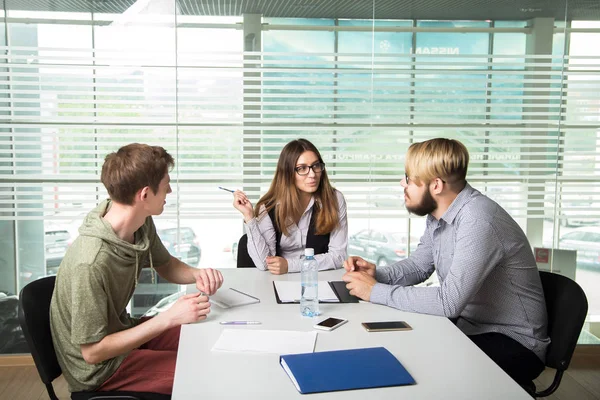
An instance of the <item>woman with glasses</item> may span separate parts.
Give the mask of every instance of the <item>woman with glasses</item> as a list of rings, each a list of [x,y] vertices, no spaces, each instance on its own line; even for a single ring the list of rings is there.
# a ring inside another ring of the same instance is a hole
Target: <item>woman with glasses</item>
[[[262,270],[268,270],[274,274],[284,274],[290,272],[300,272],[305,247],[314,248],[316,258],[320,270],[341,268],[347,255],[348,230],[345,199],[342,194],[331,186],[322,157],[316,147],[309,140],[299,139],[287,144],[281,152],[274,177],[268,192],[253,207],[244,192],[237,190],[234,194],[234,207],[242,213],[247,234],[247,252],[254,266]],[[244,257],[243,245],[238,246],[238,267],[240,257]]]

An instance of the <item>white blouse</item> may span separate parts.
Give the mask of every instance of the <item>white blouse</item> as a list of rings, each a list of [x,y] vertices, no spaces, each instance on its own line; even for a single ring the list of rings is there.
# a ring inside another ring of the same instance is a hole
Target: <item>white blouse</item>
[[[276,232],[268,214],[263,205],[258,218],[254,218],[244,225],[248,238],[248,252],[254,263],[260,270],[267,270],[266,256],[276,256]],[[341,268],[347,256],[348,232],[346,203],[341,191],[335,190],[338,203],[339,226],[330,233],[328,253],[314,255],[320,270],[325,270]],[[304,253],[309,225],[312,214],[312,209],[315,199],[312,197],[298,224],[292,224],[289,228],[289,236],[282,234],[280,240],[281,256],[288,261],[288,273],[300,272],[302,257]]]

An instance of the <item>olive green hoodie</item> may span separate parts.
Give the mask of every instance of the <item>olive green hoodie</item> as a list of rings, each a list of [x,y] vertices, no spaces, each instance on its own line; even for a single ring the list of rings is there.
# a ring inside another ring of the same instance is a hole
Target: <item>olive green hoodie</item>
[[[87,364],[82,355],[80,345],[99,342],[106,336],[135,326],[139,322],[126,312],[126,307],[134,292],[142,268],[165,264],[169,261],[170,255],[157,235],[152,217],[148,217],[143,225],[135,233],[135,243],[132,244],[117,237],[111,226],[103,217],[111,206],[111,201],[107,199],[88,214],[79,230],[80,235],[69,248],[59,268],[50,309],[50,318],[52,337],[58,360],[71,391],[94,390],[107,380],[116,370],[127,354],[124,354],[97,364]]]

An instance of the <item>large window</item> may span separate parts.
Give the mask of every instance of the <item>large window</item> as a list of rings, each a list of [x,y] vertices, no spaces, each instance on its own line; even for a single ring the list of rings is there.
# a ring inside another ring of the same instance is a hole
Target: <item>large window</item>
[[[262,18],[259,24],[250,16],[213,16],[171,0],[143,9],[132,7],[123,12],[107,8],[87,9],[87,4],[70,12],[33,11],[10,0],[0,22],[0,166],[0,291],[14,295],[28,282],[56,272],[86,213],[107,195],[98,178],[104,155],[134,141],[163,145],[177,160],[171,176],[173,189],[163,215],[156,218],[159,235],[171,253],[196,267],[234,268],[237,242],[243,230],[241,215],[233,208],[231,195],[216,188],[244,189],[255,203],[270,185],[280,150],[289,140],[303,136],[316,144],[325,159],[331,181],[345,195],[348,205],[351,252],[359,252],[382,266],[410,255],[424,229],[424,219],[410,216],[404,208],[401,186],[404,155],[410,143],[440,136],[461,139],[471,151],[470,183],[506,208],[527,233],[532,245],[578,250],[577,278],[590,297],[590,315],[600,315],[600,299],[593,296],[600,282],[600,206],[600,194],[596,184],[600,170],[600,54],[597,47],[600,27],[597,22],[532,20],[522,21],[451,21],[326,18]],[[178,289],[148,272],[141,280],[131,310],[138,315]]]

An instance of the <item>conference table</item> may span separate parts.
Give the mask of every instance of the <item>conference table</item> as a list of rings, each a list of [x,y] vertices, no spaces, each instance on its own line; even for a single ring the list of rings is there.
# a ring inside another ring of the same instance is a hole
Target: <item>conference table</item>
[[[321,316],[314,318],[302,317],[298,304],[276,304],[272,281],[300,281],[300,274],[273,275],[268,272],[245,268],[241,269],[222,269],[224,280],[223,288],[231,287],[259,298],[260,303],[225,309],[213,305],[207,320],[182,326],[175,373],[173,395],[173,400],[210,399],[289,399],[305,397],[312,399],[462,399],[532,399],[529,395],[477,347],[448,318],[399,311],[389,307],[364,302],[356,303],[320,303]],[[224,329],[243,329],[313,331],[315,323],[330,316],[348,319],[348,323],[332,331],[319,331],[314,351],[321,351],[384,346],[399,360],[416,381],[415,385],[300,395],[280,364],[278,354],[237,353],[210,351]],[[367,332],[360,323],[364,322],[404,320],[414,329],[409,331]],[[218,323],[225,320],[259,320],[262,325],[225,326]],[[341,280],[344,270],[319,272],[319,280]],[[188,285],[187,292],[197,291],[194,285]]]

